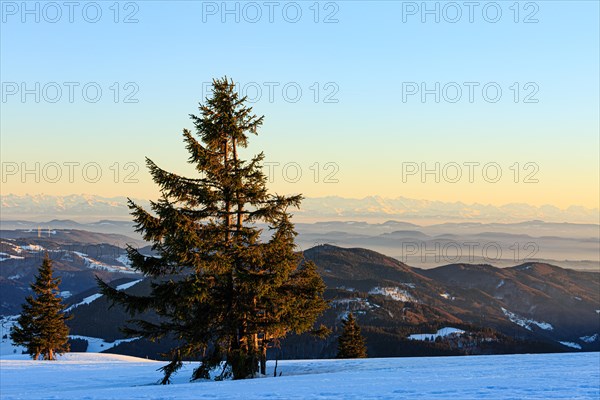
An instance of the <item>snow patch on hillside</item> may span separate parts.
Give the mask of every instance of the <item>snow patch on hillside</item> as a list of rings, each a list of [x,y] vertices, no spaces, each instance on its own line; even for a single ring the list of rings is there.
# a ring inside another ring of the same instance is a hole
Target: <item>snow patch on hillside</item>
[[[139,279],[123,284],[119,285],[115,288],[118,290],[125,290],[135,285],[143,280],[144,279]]]
[[[600,335],[599,334],[595,334],[593,335],[580,337],[580,340],[586,343],[592,343],[599,340],[600,339]]]
[[[342,310],[338,312],[337,319],[339,321],[348,318],[348,314],[352,313],[356,315],[365,315],[367,312],[376,308],[380,308],[382,307],[368,300],[361,297],[353,297],[355,298],[339,299],[335,299],[330,301],[331,308],[338,310]]]
[[[11,259],[23,259],[25,258],[21,256],[17,256],[9,254],[2,252],[0,252],[0,262],[3,261]]]
[[[80,339],[88,341],[88,346],[86,352],[91,353],[99,353],[106,350],[110,349],[120,344],[130,342],[140,338],[129,338],[116,340],[112,342],[105,341],[104,339],[92,337],[76,335],[68,335],[72,339]]]
[[[85,304],[89,304],[103,296],[101,293],[96,293],[85,298],[80,302],[76,304],[72,305],[65,310],[65,312],[69,312],[77,307]],[[129,288],[142,281],[142,279],[131,281],[130,282],[120,285],[115,288],[118,290],[124,290]]]
[[[370,302],[366,299],[359,297],[349,298],[337,299],[331,300],[330,304],[335,307],[341,305],[348,307],[352,304],[361,307],[373,308],[375,307],[379,308],[380,306]]]
[[[37,245],[30,244],[30,245],[21,246],[22,249],[27,251],[34,252],[40,252],[44,250],[45,250],[43,246]]]
[[[531,326],[533,325],[537,326],[541,329],[546,330],[553,330],[554,328],[550,323],[537,321],[523,317],[509,311],[501,306],[502,312],[503,310],[504,315],[508,317],[510,321],[532,332]]]
[[[132,269],[125,265],[121,266],[117,265],[109,265],[100,261],[94,259],[88,256],[87,254],[75,251],[72,252],[83,259],[85,264],[87,268],[109,271],[113,272],[132,273],[136,273]]]
[[[559,343],[563,345],[571,348],[580,349],[582,348],[581,345],[580,345],[576,343],[565,341],[559,341]]]
[[[4,238],[0,240],[0,244],[9,247],[14,251],[17,253],[22,253],[22,250],[20,246],[15,243],[11,243],[16,241],[15,240],[15,239],[8,238]]]
[[[445,327],[440,329],[435,333],[413,334],[408,337],[411,340],[434,340],[440,337],[444,337],[454,335],[461,335],[465,333],[465,331],[456,328],[450,327]]]
[[[338,313],[337,318],[338,320],[342,320],[347,318],[350,312],[351,312],[357,315],[365,315],[368,311],[376,308],[380,308],[380,306],[374,303],[370,302],[366,299],[358,297],[353,298],[334,299],[330,303],[331,307],[337,309],[341,309],[342,311]]]
[[[65,312],[69,312],[77,307],[85,304],[89,304],[94,301],[103,296],[101,295],[103,294],[97,293],[86,297],[80,302],[69,307],[65,309]]]
[[[122,254],[124,255],[119,255],[115,260],[127,267],[131,267],[131,262],[127,254]]]
[[[374,295],[383,295],[392,299],[396,301],[409,302],[416,302],[416,299],[412,296],[405,290],[398,287],[376,287],[369,291],[369,294]]]

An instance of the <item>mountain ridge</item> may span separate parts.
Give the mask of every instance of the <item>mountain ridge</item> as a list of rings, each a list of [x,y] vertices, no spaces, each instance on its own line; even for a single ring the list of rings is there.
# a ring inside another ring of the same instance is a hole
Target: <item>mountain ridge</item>
[[[423,200],[402,197],[386,198],[379,196],[367,196],[363,198],[346,198],[335,196],[325,197],[308,197],[304,201],[301,209],[295,213],[298,218],[308,220],[321,220],[325,218],[339,219],[364,219],[384,221],[391,219],[398,219],[420,221],[494,221],[515,222],[540,219],[550,222],[563,222],[598,223],[599,209],[573,205],[566,208],[561,208],[551,205],[536,206],[522,203],[512,203],[501,205]],[[25,219],[33,217],[38,220],[46,215],[89,219],[95,216],[123,219],[130,218],[125,196],[107,197],[86,194],[58,196],[41,194],[31,195],[2,194],[0,198],[5,219]],[[149,201],[141,199],[134,199],[138,204],[147,205]]]
[[[329,244],[322,244],[302,251],[303,259],[314,261],[327,286],[325,294],[331,305],[319,322],[335,328],[349,311],[355,313],[370,340],[377,343],[375,353],[380,356],[409,354],[414,350],[406,341],[408,336],[451,326],[469,333],[470,351],[491,352],[526,349],[525,340],[544,344],[540,348],[563,348],[562,342],[574,344],[585,350],[600,350],[600,273],[570,270],[558,266],[537,262],[520,263],[509,268],[501,268],[488,264],[459,263],[442,265],[431,269],[418,268],[375,251],[358,247],[347,248]],[[48,251],[55,262],[57,276],[63,279],[61,290],[70,292],[65,300],[69,307],[91,297],[93,301],[74,308],[73,334],[113,340],[123,338],[118,329],[129,317],[116,307],[109,310],[107,301],[96,294],[94,275],[99,274],[107,281],[122,282],[126,277],[130,282],[143,278],[129,268],[124,249],[110,244],[88,244],[80,248],[73,243],[55,242],[50,238],[3,238],[0,243],[0,272],[1,314],[14,316],[28,291],[28,286],[39,265],[43,252]],[[439,355],[467,351],[458,347],[458,338],[446,338],[447,344],[419,344],[422,354]],[[331,341],[312,346],[312,356],[325,357],[334,356]],[[287,343],[294,348],[300,349],[312,339],[292,338]],[[149,283],[145,280],[128,289],[140,294],[148,288]],[[120,344],[125,349],[140,349],[140,345],[133,342]],[[386,353],[388,340],[396,346],[397,352]],[[287,349],[291,357],[295,350]],[[143,253],[151,254],[149,247]]]
[[[600,272],[573,271],[542,263],[526,263],[509,268],[499,268],[489,265],[454,264],[428,270],[411,267],[393,258],[363,248],[345,248],[325,244],[303,251],[304,260],[314,261],[327,286],[325,294],[331,306],[318,322],[331,327],[338,327],[343,317],[352,311],[358,319],[376,356],[420,354],[461,354],[465,351],[481,354],[488,352],[545,350],[552,351],[566,350],[571,345],[587,351],[600,350],[600,321],[596,310],[600,310]],[[326,341],[317,346],[310,338],[292,336],[286,344],[284,353],[291,357],[308,356],[303,346],[310,346],[310,357],[332,357],[335,344]],[[443,344],[407,342],[407,336],[435,330],[447,326],[453,326],[472,333],[468,338],[459,339],[451,337],[442,340]],[[461,268],[465,275],[452,282],[438,273]],[[547,278],[540,287],[539,274],[544,274]],[[124,349],[131,349],[132,344],[123,344]],[[137,295],[143,286],[138,285]]]

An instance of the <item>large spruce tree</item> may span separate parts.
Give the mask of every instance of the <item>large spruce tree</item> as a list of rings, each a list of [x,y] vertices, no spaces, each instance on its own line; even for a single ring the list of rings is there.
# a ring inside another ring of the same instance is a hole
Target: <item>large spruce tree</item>
[[[60,278],[53,278],[52,262],[46,254],[34,282],[30,285],[36,296],[28,296],[22,307],[22,311],[11,331],[10,336],[13,344],[24,346],[35,361],[42,355],[44,360],[54,360],[57,353],[61,354],[69,351],[68,335],[69,330],[64,321],[70,318],[64,312],[64,306],[59,295]]]
[[[234,380],[252,377],[265,370],[267,348],[290,332],[299,333],[309,331],[318,315],[327,307],[323,298],[324,284],[312,262],[303,262],[295,251],[295,233],[288,209],[299,206],[302,196],[269,195],[266,186],[266,177],[262,171],[263,153],[258,154],[246,162],[240,156],[240,148],[247,148],[249,132],[255,134],[264,119],[254,115],[235,91],[233,82],[225,78],[213,81],[212,96],[199,106],[200,116],[191,115],[197,135],[184,128],[183,139],[190,155],[188,162],[194,165],[198,173],[197,177],[184,177],[165,171],[148,158],[147,166],[162,195],[160,199],[151,203],[151,210],[147,210],[130,200],[129,204],[137,229],[159,255],[155,257],[145,256],[132,247],[127,249],[133,267],[153,280],[149,296],[134,296],[118,291],[99,280],[100,289],[115,303],[121,304],[133,315],[152,310],[161,318],[159,323],[152,323],[138,318],[125,332],[155,341],[168,336],[177,340],[180,345],[170,352],[171,362],[163,368],[164,376],[162,383],[169,383],[171,374],[180,368],[184,359],[200,358],[203,362],[193,373],[192,379],[208,378],[210,371],[225,362],[218,379],[232,376]],[[267,227],[262,239],[259,224]]]
[[[343,327],[343,331],[338,340],[338,351],[337,358],[367,358],[367,351],[365,343],[365,340],[362,335],[358,324],[352,313],[349,313],[346,319],[342,320]]]

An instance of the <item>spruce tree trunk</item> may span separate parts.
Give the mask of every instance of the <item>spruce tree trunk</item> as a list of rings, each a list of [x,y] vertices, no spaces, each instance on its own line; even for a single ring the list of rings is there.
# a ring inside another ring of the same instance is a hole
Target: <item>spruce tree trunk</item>
[[[231,216],[231,200],[229,196],[226,196],[225,201],[225,240],[228,245],[230,242],[230,238]],[[226,139],[223,143],[223,166],[226,170],[228,163],[228,143]]]
[[[267,348],[264,344],[261,349],[260,366],[260,372],[262,375],[266,375],[266,364],[267,352]]]

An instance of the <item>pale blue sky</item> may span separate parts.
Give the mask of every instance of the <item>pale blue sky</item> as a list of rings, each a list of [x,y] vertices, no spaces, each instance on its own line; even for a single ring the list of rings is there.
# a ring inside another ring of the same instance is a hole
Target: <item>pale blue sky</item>
[[[180,129],[191,126],[187,116],[201,99],[203,83],[226,74],[242,84],[258,82],[264,95],[254,106],[257,113],[267,116],[260,136],[251,142],[251,151],[265,150],[268,162],[299,163],[304,177],[294,184],[276,174],[271,188],[281,192],[302,192],[308,196],[337,195],[352,197],[375,195],[500,204],[511,202],[598,207],[599,89],[599,10],[597,1],[552,1],[518,2],[519,22],[515,24],[514,1],[480,2],[474,11],[474,22],[468,23],[468,9],[459,1],[463,15],[456,24],[443,20],[454,16],[454,11],[440,1],[440,24],[429,14],[424,24],[420,15],[402,15],[423,2],[365,1],[318,2],[319,22],[314,23],[315,2],[277,2],[272,24],[264,1],[257,2],[263,15],[257,23],[249,23],[255,11],[239,2],[240,23],[230,14],[221,22],[222,2],[154,1],[120,2],[119,21],[134,10],[137,23],[114,23],[114,1],[99,2],[103,14],[97,23],[86,22],[82,15],[83,1],[74,12],[74,22],[69,24],[67,8],[57,23],[49,23],[55,10],[40,9],[40,23],[34,23],[34,15],[22,15],[21,2],[2,2],[1,49],[1,79],[3,84],[1,160],[31,167],[33,163],[98,162],[104,177],[92,185],[76,175],[73,182],[32,182],[33,177],[5,176],[2,193],[94,193],[104,195],[151,196],[153,189],[143,168],[144,155],[169,168],[186,172]],[[494,185],[484,181],[449,183],[422,182],[416,178],[402,183],[402,162],[461,163],[468,162],[498,162],[505,177],[510,176],[513,163],[536,162],[540,183],[527,185],[507,178]],[[434,84],[459,83],[464,91],[458,103],[434,102],[431,94],[423,104],[417,94],[402,102],[403,82]],[[70,104],[65,85],[59,102],[34,101],[34,94],[24,98],[6,93],[12,82],[33,88],[35,82],[79,82]],[[113,162],[139,164],[138,184],[113,183]],[[86,82],[97,82],[104,92],[97,103],[86,102],[80,91]],[[481,86],[493,81],[503,90],[500,100],[494,104],[482,98]],[[296,104],[285,100],[280,89],[291,81],[302,89],[302,96]],[[338,164],[337,184],[322,183],[326,162]],[[136,103],[123,103],[127,81],[137,84]],[[284,5],[293,19],[296,3],[303,13],[297,23],[286,22],[282,13]],[[503,13],[497,24],[485,21],[482,8],[488,7],[488,18],[494,18],[496,3]],[[462,82],[479,82],[473,104]],[[279,82],[271,103],[264,82]],[[523,96],[537,88],[536,103],[523,103]],[[310,166],[320,162],[321,176],[316,184]],[[120,82],[119,102],[113,103],[112,83]],[[336,103],[324,103],[325,95],[336,90]],[[521,99],[513,101],[514,82],[519,82]],[[323,19],[333,12],[337,23],[323,23]],[[538,23],[522,23],[531,12]],[[314,82],[319,88],[319,101],[314,103]],[[88,6],[88,17],[94,18],[94,9]],[[217,15],[206,15],[217,7]]]

